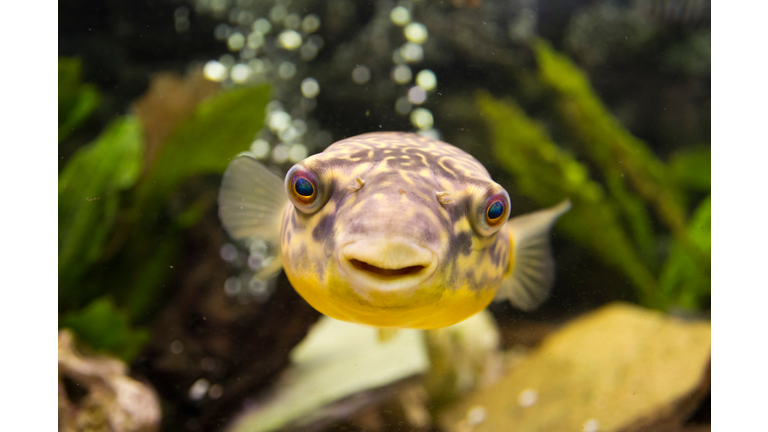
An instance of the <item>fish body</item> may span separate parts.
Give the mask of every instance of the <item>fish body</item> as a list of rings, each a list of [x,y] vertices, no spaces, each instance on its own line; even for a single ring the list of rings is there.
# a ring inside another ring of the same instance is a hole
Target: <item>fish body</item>
[[[317,310],[336,319],[381,327],[430,329],[453,325],[484,309],[495,298],[508,298],[518,307],[531,310],[546,298],[555,280],[548,238],[553,222],[570,207],[567,201],[554,208],[509,220],[511,208],[508,193],[492,179],[485,168],[469,154],[449,144],[410,133],[385,132],[361,135],[334,143],[325,150],[294,165],[283,180],[246,153],[233,160],[224,176],[219,201],[221,218],[226,229],[235,239],[268,241],[279,248],[279,259],[261,272],[265,277],[283,268],[294,289]]]

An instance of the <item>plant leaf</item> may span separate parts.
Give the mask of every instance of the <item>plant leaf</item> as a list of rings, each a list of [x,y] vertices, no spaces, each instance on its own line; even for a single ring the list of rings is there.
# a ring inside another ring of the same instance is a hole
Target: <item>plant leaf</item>
[[[120,200],[120,192],[129,188],[136,182],[141,168],[141,153],[143,146],[141,126],[135,118],[129,116],[121,118],[110,124],[96,140],[76,152],[59,176],[58,197],[59,220],[58,233],[60,305],[69,303],[70,297],[81,298],[76,289],[76,282],[83,272],[99,258],[107,237],[113,225]]]
[[[64,139],[75,129],[80,126],[97,107],[100,101],[100,94],[94,85],[81,83],[81,61],[76,58],[59,58],[58,65],[58,141],[60,142]]]
[[[657,212],[676,238],[682,242],[687,242],[685,212],[681,193],[670,179],[666,167],[643,142],[635,137],[621,125],[597,96],[584,73],[564,55],[557,52],[546,41],[540,40],[533,45],[542,82],[554,90],[557,98],[556,107],[562,119],[584,147],[588,156],[597,164],[604,176],[623,183],[625,178],[643,198],[654,206]]]
[[[633,282],[643,302],[656,307],[660,306],[657,283],[648,268],[644,266],[635,248],[620,222],[621,214],[619,207],[607,198],[603,187],[590,178],[587,168],[557,146],[512,100],[496,101],[486,94],[479,94],[477,101],[483,116],[488,119],[494,136],[493,148],[499,164],[514,176],[519,192],[533,199],[543,206],[549,206],[567,197],[571,199],[573,206],[569,213],[563,216],[557,226],[583,245],[596,253],[607,263],[628,275]]]
[[[677,306],[687,309],[694,309],[702,307],[702,303],[711,292],[711,267],[704,268],[687,253],[686,249],[682,248],[679,243],[674,242],[668,258],[664,265],[660,277],[660,285],[666,296],[674,299]],[[699,206],[694,213],[688,228],[690,236],[697,248],[711,258],[711,197],[707,197]]]
[[[163,294],[163,284],[169,274],[169,267],[181,249],[178,245],[180,230],[192,227],[217,201],[204,196],[195,197],[168,221],[166,207],[174,192],[184,180],[194,176],[223,173],[231,158],[248,148],[254,137],[263,125],[264,109],[269,100],[270,87],[248,87],[229,91],[201,102],[192,114],[180,123],[161,146],[153,163],[147,170],[137,186],[135,199],[124,229],[132,234],[121,248],[119,260],[123,263],[120,270],[125,276],[123,287],[117,295],[118,301],[125,306],[133,319],[145,319],[149,310],[154,307],[157,298]],[[134,268],[141,268],[142,272],[136,272]]]
[[[84,309],[70,312],[60,317],[59,322],[59,327],[66,327],[72,329],[78,336],[82,340],[95,350],[106,351],[119,357],[128,362],[138,354],[141,348],[149,339],[149,331],[143,328],[135,329],[130,328],[127,315],[116,307],[111,300],[105,297],[101,297],[89,303]]]
[[[270,88],[266,86],[248,87],[229,91],[200,103],[194,113],[179,125],[162,146],[154,163],[148,168],[146,177],[141,182],[139,193],[140,202],[146,202],[154,197],[163,198],[184,179],[194,175],[223,173],[232,157],[242,151],[246,150],[263,124],[265,106],[269,100]]]
[[[697,147],[695,148],[687,149],[676,152],[669,160],[669,168],[671,177],[682,187],[698,191],[709,191],[711,188],[711,148]]]

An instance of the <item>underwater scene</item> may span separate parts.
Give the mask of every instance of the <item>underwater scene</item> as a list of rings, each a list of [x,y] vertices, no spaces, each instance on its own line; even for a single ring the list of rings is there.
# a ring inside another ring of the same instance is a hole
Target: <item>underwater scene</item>
[[[711,430],[711,17],[709,0],[157,0],[151,1],[75,0],[58,3],[58,427],[60,431],[380,432],[567,431],[606,432],[699,432]]]

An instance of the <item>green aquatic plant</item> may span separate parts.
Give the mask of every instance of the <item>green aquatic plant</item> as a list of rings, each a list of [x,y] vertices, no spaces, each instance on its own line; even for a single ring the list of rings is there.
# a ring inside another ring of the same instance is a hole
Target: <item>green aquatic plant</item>
[[[100,93],[93,84],[82,84],[82,68],[81,61],[76,58],[58,58],[58,142],[62,141],[73,131],[83,123],[98,106],[100,101]]]
[[[125,312],[117,308],[113,301],[107,297],[101,297],[91,302],[84,308],[68,312],[59,319],[59,326],[68,328],[74,331],[79,338],[87,342],[90,348],[100,351],[106,351],[116,355],[126,361],[132,360],[139,352],[141,348],[149,339],[149,331],[145,328],[131,328],[128,316]]]
[[[110,124],[93,142],[82,147],[67,161],[59,177],[59,327],[71,327],[82,341],[94,349],[108,351],[129,361],[149,338],[147,331],[141,327],[157,308],[174,263],[181,249],[181,236],[184,229],[195,226],[214,204],[215,200],[203,195],[180,207],[175,198],[181,185],[193,177],[223,173],[232,155],[246,149],[262,126],[265,106],[269,100],[270,88],[263,86],[232,89],[200,102],[161,144],[151,161],[146,158],[145,132],[140,117],[129,115],[120,117]],[[67,106],[67,110],[83,111],[82,104],[63,103],[60,98],[60,107]],[[73,114],[60,108],[60,118],[82,118],[82,114]],[[68,120],[67,125],[78,123]]]
[[[144,147],[141,125],[136,117],[125,116],[108,125],[95,141],[81,148],[74,154],[60,174],[58,188],[58,223],[59,285],[65,295],[76,290],[76,282],[88,268],[98,260],[116,219],[121,200],[120,193],[132,187],[138,178],[142,164],[141,153]]]
[[[497,100],[482,92],[476,99],[483,116],[487,118],[494,137],[494,152],[501,166],[515,177],[519,191],[543,205],[550,205],[566,197],[573,201],[573,210],[558,223],[576,241],[593,251],[607,263],[626,274],[636,288],[640,302],[663,310],[671,307],[696,308],[704,305],[710,289],[709,197],[700,205],[689,222],[685,206],[695,193],[709,190],[709,152],[700,149],[679,155],[668,164],[660,160],[647,145],[624,128],[596,95],[585,75],[567,58],[542,41],[536,41],[533,46],[539,69],[539,82],[549,95],[558,126],[565,130],[575,147],[568,150],[554,143],[543,123],[532,119],[513,99]],[[666,229],[660,233],[647,209],[653,210]],[[667,237],[672,237],[672,247],[665,257],[663,245]],[[597,176],[590,175],[590,168],[597,169]],[[578,160],[575,153],[587,160]]]
[[[173,262],[179,251],[179,237],[182,230],[195,225],[216,200],[209,197],[202,197],[175,215],[170,223],[162,223],[163,209],[175,189],[186,179],[195,176],[223,173],[232,156],[247,149],[262,126],[265,113],[264,109],[269,100],[270,88],[266,86],[233,89],[200,103],[194,112],[175,129],[162,145],[154,162],[136,188],[134,205],[126,211],[126,229],[135,234],[125,246],[122,259],[127,263],[136,263],[147,272],[134,272],[131,266],[124,266],[120,269],[131,282],[126,291],[121,295],[132,317],[144,316],[162,292],[158,289],[171,270],[169,263]]]

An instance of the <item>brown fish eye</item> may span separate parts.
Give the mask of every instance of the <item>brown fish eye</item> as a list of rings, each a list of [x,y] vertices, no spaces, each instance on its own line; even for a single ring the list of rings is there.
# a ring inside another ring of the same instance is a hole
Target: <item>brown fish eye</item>
[[[299,203],[307,205],[311,205],[314,201],[317,195],[317,183],[313,176],[308,172],[302,171],[298,171],[292,175],[290,183],[290,191],[293,198]]]

